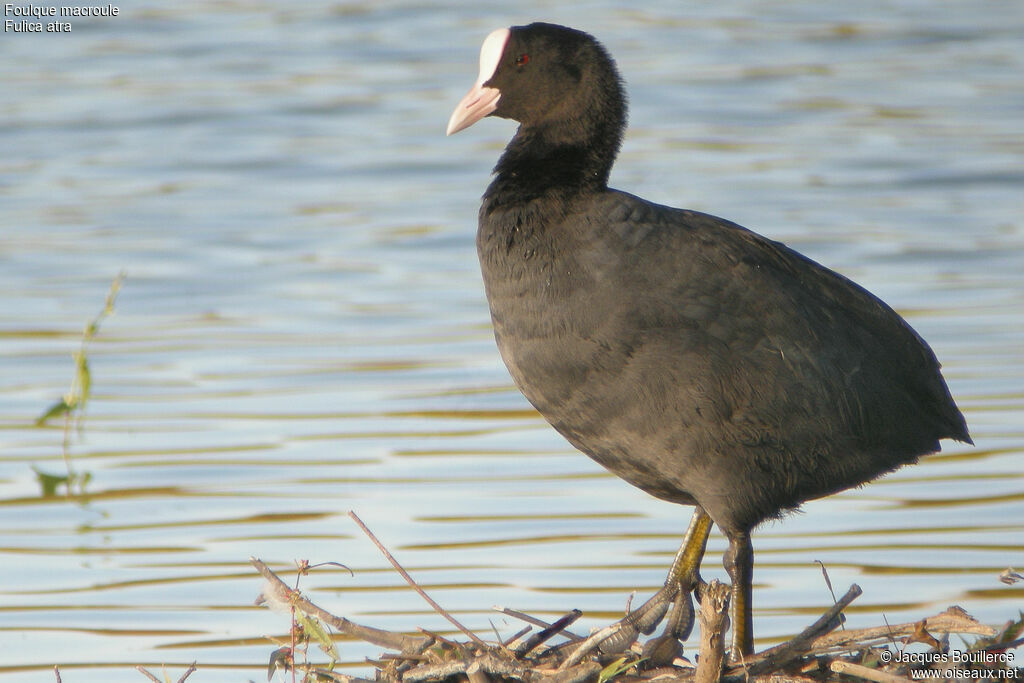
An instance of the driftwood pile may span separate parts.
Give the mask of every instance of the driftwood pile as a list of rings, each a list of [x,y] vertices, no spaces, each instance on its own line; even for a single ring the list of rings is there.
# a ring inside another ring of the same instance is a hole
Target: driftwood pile
[[[701,636],[696,665],[677,657],[642,651],[639,644],[622,654],[606,655],[599,652],[598,643],[616,632],[614,625],[583,638],[567,629],[582,614],[576,609],[550,624],[525,614],[500,608],[503,613],[529,624],[513,637],[485,642],[437,604],[418,586],[355,514],[351,515],[411,586],[467,638],[461,642],[421,630],[417,635],[388,631],[359,624],[319,608],[255,557],[250,560],[266,580],[261,598],[270,605],[289,610],[292,616],[292,642],[273,653],[268,678],[279,668],[292,670],[296,681],[342,681],[346,683],[368,683],[368,679],[357,678],[332,670],[338,656],[325,626],[340,634],[388,650],[375,661],[377,681],[486,683],[490,681],[521,681],[529,683],[639,682],[643,681],[711,683],[719,680],[738,683],[799,683],[864,680],[880,683],[907,683],[911,681],[1024,680],[1024,669],[1015,666],[1012,650],[1024,644],[1024,619],[997,629],[979,623],[957,606],[922,621],[865,629],[836,631],[844,620],[842,612],[862,591],[855,585],[819,619],[791,640],[733,663],[726,660],[724,646],[728,588],[714,580],[705,586],[698,615]],[[332,662],[326,666],[311,665],[304,656],[310,642],[318,643]],[[978,636],[969,648],[950,649],[949,633]],[[928,651],[904,651],[909,643],[924,643]]]

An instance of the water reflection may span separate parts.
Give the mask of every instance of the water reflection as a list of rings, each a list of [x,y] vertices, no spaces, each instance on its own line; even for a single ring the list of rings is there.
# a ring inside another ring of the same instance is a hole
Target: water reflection
[[[573,451],[515,393],[491,341],[472,240],[478,197],[511,126],[499,122],[459,139],[444,139],[442,125],[474,69],[478,42],[491,28],[536,16],[585,25],[610,45],[630,85],[633,123],[613,182],[648,198],[718,213],[785,241],[866,284],[901,310],[934,346],[979,447],[951,449],[865,488],[809,504],[805,512],[757,531],[756,618],[759,645],[800,630],[832,601],[816,561],[824,562],[837,589],[856,581],[866,590],[849,612],[854,626],[914,620],[958,602],[985,622],[1015,618],[1022,588],[999,583],[1000,571],[1024,564],[1022,510],[1024,246],[1020,224],[1022,56],[1014,6],[968,2],[936,12],[910,2],[860,7],[856,21],[821,3],[743,3],[620,10],[589,2],[550,7],[478,8],[468,17],[438,3],[307,4],[300,8],[187,5],[168,7],[144,1],[125,8],[116,22],[82,22],[71,35],[4,39],[0,101],[0,218],[0,293],[0,627],[0,679],[49,682],[58,663],[66,681],[136,681],[135,664],[181,672],[196,659],[205,681],[257,678],[288,620],[252,604],[260,583],[246,558],[259,555],[287,578],[296,558],[342,561],[356,573],[324,569],[302,580],[304,589],[327,608],[382,628],[451,630],[407,588],[344,514],[355,508],[407,568],[447,609],[481,633],[518,631],[519,624],[489,610],[496,603],[551,617],[581,607],[580,633],[620,614],[631,591],[642,597],[658,588],[689,517],[687,510],[646,498]],[[82,329],[120,269],[128,274],[116,310],[90,348],[94,395],[70,451],[75,469],[93,475],[82,499],[42,498],[31,467],[63,473],[61,425],[35,428],[33,420],[68,388]],[[356,670],[375,649],[340,638],[342,657]],[[723,539],[712,536],[704,575],[719,576]]]

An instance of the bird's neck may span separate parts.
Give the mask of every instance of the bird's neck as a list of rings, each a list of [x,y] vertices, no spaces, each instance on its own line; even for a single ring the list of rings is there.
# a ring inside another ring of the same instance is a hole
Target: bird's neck
[[[567,200],[579,195],[605,190],[618,145],[617,136],[608,136],[601,130],[585,136],[573,136],[564,131],[538,129],[521,126],[495,167],[495,178],[485,194],[485,201],[497,205],[522,204],[538,199]]]

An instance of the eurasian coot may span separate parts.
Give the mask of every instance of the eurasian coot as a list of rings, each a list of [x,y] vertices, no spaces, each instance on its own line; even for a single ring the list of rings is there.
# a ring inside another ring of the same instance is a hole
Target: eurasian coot
[[[797,508],[802,502],[856,486],[938,450],[940,438],[971,442],[965,421],[951,397],[931,349],[899,315],[865,289],[787,247],[712,215],[654,204],[606,185],[626,124],[626,96],[613,59],[591,35],[567,27],[538,23],[491,32],[482,45],[478,80],[450,117],[450,135],[491,114],[521,123],[499,162],[480,209],[477,246],[498,349],[518,387],[545,419],[574,446],[623,479],[661,499],[697,507],[689,531],[663,589],[622,623],[648,632],[674,603],[669,637],[685,635],[692,611],[689,595],[699,582],[699,565],[712,520],[729,539],[724,564],[731,579],[732,656],[752,652],[751,591],[753,556],[749,534],[759,523]]]

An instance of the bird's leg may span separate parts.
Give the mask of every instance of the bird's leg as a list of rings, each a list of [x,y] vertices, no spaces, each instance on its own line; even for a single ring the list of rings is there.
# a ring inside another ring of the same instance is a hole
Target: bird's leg
[[[693,608],[690,595],[700,582],[699,569],[712,523],[710,517],[697,505],[682,545],[675,557],[664,585],[658,592],[637,609],[632,611],[621,620],[619,632],[601,644],[601,650],[605,652],[618,652],[629,646],[639,633],[650,633],[664,618],[670,604],[674,604],[664,638],[668,637],[674,640],[686,639],[693,627]]]
[[[723,557],[723,563],[731,581],[729,612],[732,630],[731,659],[736,662],[743,656],[753,654],[752,603],[753,552],[748,532],[737,534],[727,534],[729,546]]]
[[[674,559],[666,580],[664,589],[670,589],[677,599],[670,620],[670,625],[675,635],[682,640],[688,637],[693,625],[693,610],[690,594],[699,588],[702,581],[699,574],[700,565],[704,555],[708,538],[713,521],[700,506],[696,506],[684,540]],[[687,611],[689,616],[685,617]]]

